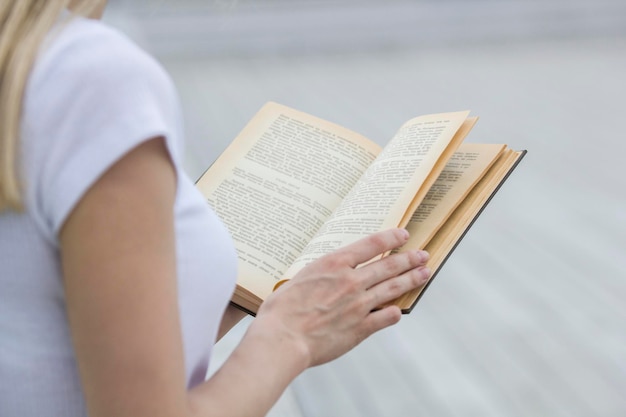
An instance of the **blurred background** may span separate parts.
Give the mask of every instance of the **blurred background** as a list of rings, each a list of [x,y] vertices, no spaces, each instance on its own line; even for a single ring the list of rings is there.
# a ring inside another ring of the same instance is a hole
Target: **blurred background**
[[[266,101],[273,100],[335,122],[385,144],[404,121],[421,114],[469,109],[481,118],[467,140],[508,144],[515,149],[528,149],[528,155],[471,230],[413,312],[394,327],[381,332],[336,362],[306,371],[290,387],[269,416],[343,417],[426,416],[595,416],[626,416],[626,53],[626,3],[622,0],[383,0],[244,0],[112,0],[104,20],[121,29],[161,60],[181,92],[188,139],[187,170],[195,180]],[[246,319],[218,344],[211,372],[220,366],[252,320]]]

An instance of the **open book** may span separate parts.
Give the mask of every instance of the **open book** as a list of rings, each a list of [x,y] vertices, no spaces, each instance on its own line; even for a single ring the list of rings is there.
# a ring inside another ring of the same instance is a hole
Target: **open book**
[[[282,280],[290,278],[311,261],[372,233],[395,227],[406,227],[411,233],[410,241],[401,249],[424,248],[431,255],[428,265],[432,272],[431,281],[479,213],[526,152],[514,151],[501,144],[471,144],[462,142],[476,121],[467,111],[421,116],[406,122],[384,148],[356,133],[332,123],[275,103],[267,103],[254,117],[225,151],[197,182],[197,186],[231,232],[239,257],[238,281],[231,303],[254,316],[263,301]],[[406,313],[411,311],[426,286],[408,293],[394,302]]]

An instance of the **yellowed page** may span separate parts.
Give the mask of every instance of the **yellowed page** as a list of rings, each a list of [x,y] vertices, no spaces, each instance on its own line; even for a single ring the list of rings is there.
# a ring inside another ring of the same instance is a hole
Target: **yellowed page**
[[[289,278],[309,262],[372,233],[385,229],[398,226],[418,192],[446,151],[451,155],[454,150],[449,145],[454,142],[453,148],[457,148],[463,138],[456,135],[467,120],[469,112],[457,112],[418,117],[406,123],[398,132],[368,169],[352,191],[343,201],[287,272]]]
[[[506,146],[502,144],[492,144],[488,145],[468,143],[463,143],[453,155],[413,215],[406,227],[411,236],[409,244],[415,248],[423,248],[464,198],[471,189],[475,185],[504,150]]]
[[[445,223],[424,247],[430,254],[428,265],[435,275],[447,257],[478,215],[492,194],[503,181],[512,168],[523,155],[523,152],[506,149],[499,157],[453,212]],[[405,311],[411,308],[424,289],[420,288],[405,294],[393,303]],[[402,247],[402,251],[419,248],[410,241]]]
[[[234,239],[239,258],[238,285],[262,299],[271,292],[276,282],[284,277],[284,273],[361,176],[380,151],[380,147],[362,136],[331,123],[274,103],[268,103],[252,120],[223,154],[201,178],[197,185],[229,230]]]
[[[405,213],[397,225],[402,228],[408,223],[414,212],[425,197],[427,192],[434,183],[448,161],[478,120],[475,116],[465,120],[448,145],[441,154],[424,180],[420,184],[419,189],[411,202],[405,209]]]

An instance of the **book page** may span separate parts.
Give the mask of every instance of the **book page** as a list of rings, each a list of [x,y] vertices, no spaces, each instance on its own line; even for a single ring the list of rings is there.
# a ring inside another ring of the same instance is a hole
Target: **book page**
[[[413,248],[423,248],[461,202],[472,188],[487,171],[497,158],[505,150],[505,144],[483,144],[463,143],[450,159],[443,170],[414,213],[406,227],[411,236],[408,244]]]
[[[403,126],[368,169],[353,189],[327,221],[286,274],[289,278],[310,262],[322,256],[372,233],[385,229],[398,226],[416,195],[446,151],[451,155],[463,138],[456,135],[466,121],[469,112],[456,112],[418,117],[408,122]]]
[[[507,148],[497,159],[456,208],[445,222],[424,247],[430,254],[428,265],[433,273],[429,282],[435,277],[443,264],[493,195],[525,153],[524,151],[514,151]],[[399,306],[407,314],[429,284],[409,292],[400,297],[393,303]],[[419,248],[415,241],[410,240],[400,249],[404,251]]]
[[[333,124],[271,102],[261,110],[209,170],[202,177],[196,184],[231,233],[239,256],[239,285],[262,298],[270,293],[275,283],[284,277],[284,273],[365,171],[380,150],[379,146],[357,134]]]

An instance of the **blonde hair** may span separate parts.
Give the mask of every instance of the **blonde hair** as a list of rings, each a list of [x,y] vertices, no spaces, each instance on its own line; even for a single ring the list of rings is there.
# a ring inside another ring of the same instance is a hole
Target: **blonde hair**
[[[23,95],[30,71],[41,44],[59,18],[63,10],[76,3],[73,14],[87,16],[91,14],[102,4],[102,0],[83,0],[79,2],[70,0],[3,0],[0,4],[0,212],[9,209],[22,210],[22,188],[18,163],[20,121],[23,101]]]

